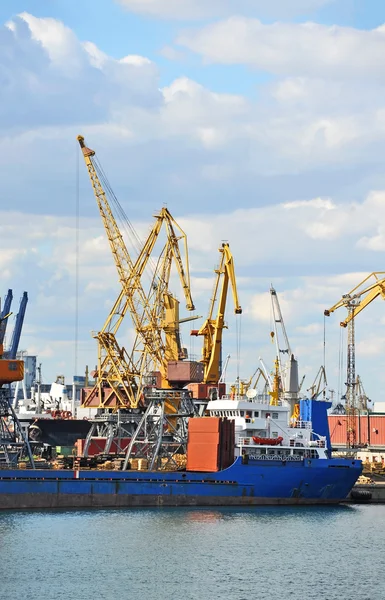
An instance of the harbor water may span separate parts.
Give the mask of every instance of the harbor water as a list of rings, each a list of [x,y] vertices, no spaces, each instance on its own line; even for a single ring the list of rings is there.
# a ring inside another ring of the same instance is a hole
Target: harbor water
[[[385,596],[385,558],[382,551],[385,526],[385,505],[344,505],[335,507],[284,507],[241,509],[172,509],[18,512],[0,512],[0,600],[65,600],[80,599],[127,600],[220,600],[283,599],[304,600],[383,600]]]

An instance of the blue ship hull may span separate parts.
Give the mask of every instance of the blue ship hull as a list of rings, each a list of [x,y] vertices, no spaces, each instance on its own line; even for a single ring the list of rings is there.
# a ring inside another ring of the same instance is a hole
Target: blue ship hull
[[[213,473],[183,472],[106,471],[0,470],[0,509],[31,508],[120,507],[145,506],[240,506],[286,504],[329,504],[341,502],[346,498],[362,471],[361,461],[346,459],[307,459],[295,462],[251,460],[245,465],[239,457],[229,469]]]

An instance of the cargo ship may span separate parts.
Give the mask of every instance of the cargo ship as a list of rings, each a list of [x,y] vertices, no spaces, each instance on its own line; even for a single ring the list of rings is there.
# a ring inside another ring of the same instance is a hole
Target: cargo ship
[[[0,469],[0,509],[45,508],[137,507],[145,506],[223,506],[334,504],[345,500],[362,471],[361,461],[348,458],[332,458],[327,413],[330,402],[301,399],[297,418],[291,418],[289,405],[272,405],[262,397],[223,397],[208,403],[208,416],[190,418],[186,465],[178,470],[135,470],[129,463],[126,470],[38,469]]]

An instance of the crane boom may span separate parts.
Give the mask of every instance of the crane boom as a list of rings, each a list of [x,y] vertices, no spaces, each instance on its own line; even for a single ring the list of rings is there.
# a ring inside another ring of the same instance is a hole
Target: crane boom
[[[343,306],[347,307],[351,306],[352,310],[346,319],[339,324],[343,327],[346,327],[353,318],[355,317],[374,300],[380,295],[385,300],[385,277],[380,279],[378,275],[385,275],[385,272],[373,272],[347,294],[342,296],[342,298],[333,306],[329,309],[324,311],[325,316],[330,316],[334,311]],[[376,278],[374,282],[367,286],[362,288],[363,285],[369,281],[372,277]]]
[[[20,305],[19,311],[16,317],[15,325],[13,330],[10,348],[7,354],[7,358],[15,360],[16,358],[20,340],[26,309],[28,301],[28,296],[27,292],[24,292],[21,300]]]
[[[135,266],[129,254],[122,235],[113,214],[96,169],[94,162],[95,151],[85,146],[84,139],[81,135],[77,137],[82,151],[104,226],[115,262],[122,288],[136,328],[143,336],[145,343],[152,354],[157,357],[159,362],[164,350],[163,343],[159,331],[156,327],[144,328],[140,309],[144,310],[147,320],[151,322],[151,315],[146,296],[140,282],[140,277],[142,273],[141,265],[145,264],[144,257],[148,256],[151,245],[147,241],[138,258]],[[157,232],[159,220],[153,229]],[[155,240],[157,236],[153,235],[151,241]],[[111,313],[107,322],[112,318]],[[110,329],[110,325],[104,329]]]
[[[13,297],[12,289],[9,289],[7,295],[5,299],[3,308],[0,314],[0,346],[3,346],[6,330],[8,317],[10,313],[11,306]]]
[[[280,381],[279,392],[286,401],[290,403],[292,411],[294,411],[294,406],[298,401],[300,389],[298,371],[298,363],[293,354],[289,341],[277,293],[271,284],[270,291],[274,323],[274,332],[270,333],[273,341],[275,338],[276,350],[276,356]],[[283,339],[283,347],[280,342],[279,325]],[[287,355],[287,360],[283,363],[282,355]]]
[[[203,383],[208,384],[217,385],[220,379],[220,374],[222,342],[222,336],[223,330],[226,326],[224,321],[229,283],[231,285],[235,314],[242,314],[242,309],[239,303],[236,281],[233,256],[230,250],[228,243],[223,243],[219,251],[221,254],[221,259],[219,267],[215,271],[216,277],[213,294],[210,302],[209,313],[208,317],[202,326],[198,331],[193,331],[191,335],[200,335],[204,336],[203,355],[202,361],[204,365],[204,376]],[[214,309],[217,299],[219,286],[222,279],[222,285],[218,301],[217,316],[213,317]]]
[[[283,317],[280,306],[277,293],[272,284],[270,288],[270,293],[272,302],[272,306],[274,322],[274,329],[276,344],[278,358],[280,354],[285,353],[290,357],[292,353],[286,330]],[[279,348],[278,324],[280,324],[285,344],[284,348]],[[280,357],[278,362],[282,363],[281,362]]]

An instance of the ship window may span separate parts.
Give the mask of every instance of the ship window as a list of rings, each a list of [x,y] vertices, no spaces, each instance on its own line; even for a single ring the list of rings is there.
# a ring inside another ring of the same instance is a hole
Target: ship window
[[[8,369],[11,371],[17,371],[17,363],[15,362],[11,362],[9,363],[8,364]]]
[[[277,412],[273,412],[272,415],[272,419],[277,419],[279,418],[279,414]]]
[[[254,411],[254,417],[259,417],[259,411]]]
[[[243,417],[244,417],[244,412],[242,409],[240,412],[240,416]]]

